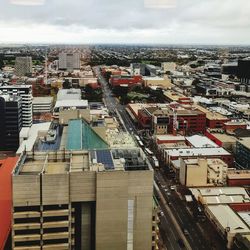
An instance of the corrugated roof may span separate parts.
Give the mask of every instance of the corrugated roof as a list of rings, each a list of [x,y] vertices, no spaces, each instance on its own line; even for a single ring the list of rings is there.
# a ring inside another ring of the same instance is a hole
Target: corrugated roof
[[[229,206],[225,205],[214,205],[216,206],[210,205],[212,206],[208,206],[208,209],[213,215],[224,229],[225,229],[228,227],[230,229],[230,233],[235,233],[250,232],[250,231],[248,227],[235,213]]]
[[[238,203],[243,203],[250,202],[250,198],[247,193],[245,189],[241,187],[210,187],[206,188],[201,188],[195,189],[197,188],[192,188],[190,189],[197,199],[199,198],[197,197],[202,197],[202,198],[204,202],[205,203],[209,205],[229,204]]]

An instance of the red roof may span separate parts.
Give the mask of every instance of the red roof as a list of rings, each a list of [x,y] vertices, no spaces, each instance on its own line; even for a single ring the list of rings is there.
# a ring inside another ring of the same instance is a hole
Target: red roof
[[[1,189],[0,198],[0,250],[4,249],[5,244],[11,229],[11,218],[12,196],[12,189],[11,178],[11,174],[18,160],[18,157],[8,157],[8,158],[1,160],[0,161],[0,191]]]

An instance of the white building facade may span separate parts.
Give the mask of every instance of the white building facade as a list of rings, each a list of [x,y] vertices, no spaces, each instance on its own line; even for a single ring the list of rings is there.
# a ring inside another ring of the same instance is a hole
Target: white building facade
[[[32,119],[32,112],[33,114],[32,107],[32,98],[33,100],[32,91],[32,86],[30,85],[13,85],[9,86],[0,86],[0,94],[7,95],[20,96],[21,98],[22,115],[22,119],[23,127],[31,127],[33,122]]]

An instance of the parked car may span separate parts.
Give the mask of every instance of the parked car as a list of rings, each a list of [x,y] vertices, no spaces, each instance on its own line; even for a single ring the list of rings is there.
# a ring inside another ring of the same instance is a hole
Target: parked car
[[[183,227],[183,231],[184,235],[188,236],[189,234],[188,230],[184,228]]]
[[[180,248],[185,248],[185,245],[182,239],[180,237],[177,241],[178,245],[179,243]]]

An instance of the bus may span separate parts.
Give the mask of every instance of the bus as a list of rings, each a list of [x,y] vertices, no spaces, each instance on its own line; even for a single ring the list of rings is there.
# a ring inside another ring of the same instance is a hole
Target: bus
[[[152,160],[154,167],[158,168],[159,167],[159,163],[158,159],[154,156],[153,155]]]
[[[152,154],[154,153],[147,148],[145,148],[145,153],[150,156],[154,155]]]
[[[140,137],[137,135],[135,135],[136,140],[139,141],[140,141]]]
[[[144,145],[141,140],[138,140],[138,143],[140,147],[144,147]]]

